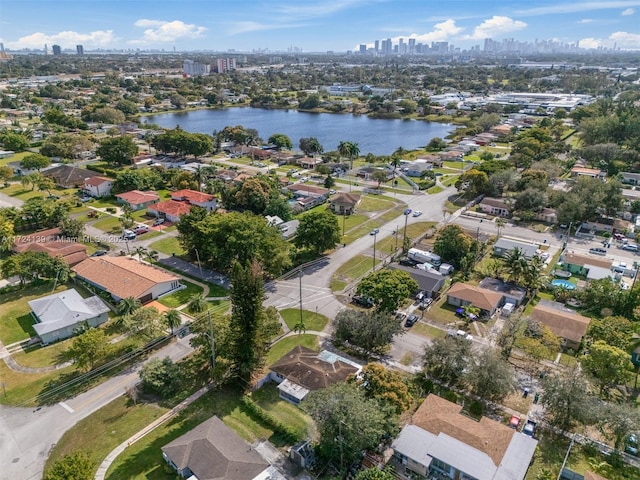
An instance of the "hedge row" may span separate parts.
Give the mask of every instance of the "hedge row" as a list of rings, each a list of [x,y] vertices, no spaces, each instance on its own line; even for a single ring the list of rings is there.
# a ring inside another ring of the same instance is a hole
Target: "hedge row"
[[[102,174],[110,177],[115,178],[117,177],[118,171],[112,168],[105,167],[98,165],[92,165],[90,164],[85,167],[89,170],[95,171]]]
[[[285,442],[289,444],[294,444],[300,439],[298,433],[291,427],[282,423],[248,397],[249,396],[244,396],[241,400],[242,405],[247,414],[264,424],[273,430],[275,435],[277,435]]]

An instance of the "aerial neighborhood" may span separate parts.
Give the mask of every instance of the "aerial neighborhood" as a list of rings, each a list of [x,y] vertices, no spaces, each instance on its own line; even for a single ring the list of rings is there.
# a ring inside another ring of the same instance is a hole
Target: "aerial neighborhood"
[[[58,55],[4,54],[0,59],[0,444],[3,459],[0,478],[91,479],[290,479],[615,480],[640,478],[640,286],[636,282],[640,267],[640,80],[637,58],[623,54],[588,58],[568,56],[558,67],[536,59],[468,58],[444,55],[412,61],[399,55],[392,65],[366,51],[359,55],[320,55],[312,61],[258,54],[190,57],[182,53],[81,55]]]

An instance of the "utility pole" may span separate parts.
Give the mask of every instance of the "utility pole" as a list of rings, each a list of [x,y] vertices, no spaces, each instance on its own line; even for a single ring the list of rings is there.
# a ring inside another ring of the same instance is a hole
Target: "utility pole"
[[[373,269],[375,272],[376,260],[376,247],[377,231],[374,235],[373,254]]]
[[[406,243],[407,236],[406,232],[407,230],[408,215],[412,213],[411,209],[406,209],[404,212],[405,218],[405,222],[403,240],[403,250]]]
[[[303,324],[303,314],[302,293],[302,279],[303,273],[301,267],[299,267],[299,294],[300,298],[299,302],[300,318],[300,324]]]
[[[213,326],[210,310],[207,310],[207,314],[209,325],[209,333],[211,348],[211,357],[212,371],[214,370],[215,366],[215,344]]]

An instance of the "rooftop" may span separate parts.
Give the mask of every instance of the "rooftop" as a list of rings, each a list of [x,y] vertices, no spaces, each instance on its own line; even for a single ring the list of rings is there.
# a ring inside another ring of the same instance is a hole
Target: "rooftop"
[[[132,191],[121,193],[116,195],[116,197],[130,204],[135,205],[141,204],[149,202],[155,202],[159,201],[159,196],[157,192],[153,191],[146,191],[132,190]]]
[[[484,310],[490,311],[497,307],[500,302],[502,301],[503,295],[500,293],[463,283],[459,282],[454,284],[447,292],[447,295],[469,302],[474,306]]]
[[[530,315],[530,318],[549,327],[553,333],[559,337],[573,341],[580,342],[586,333],[591,319],[568,309],[561,309],[554,306],[549,302],[542,301],[535,306]]]

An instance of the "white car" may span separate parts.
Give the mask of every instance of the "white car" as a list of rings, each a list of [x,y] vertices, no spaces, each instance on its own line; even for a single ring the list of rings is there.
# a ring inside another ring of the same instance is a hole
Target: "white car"
[[[413,212],[413,217],[417,217],[421,215],[422,215],[423,212],[418,210],[417,210]]]

